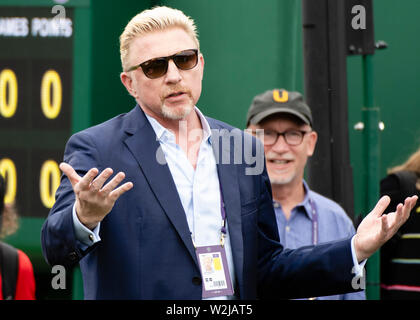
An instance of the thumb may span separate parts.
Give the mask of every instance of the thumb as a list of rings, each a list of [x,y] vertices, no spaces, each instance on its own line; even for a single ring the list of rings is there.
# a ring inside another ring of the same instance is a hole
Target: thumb
[[[76,172],[71,165],[68,164],[64,162],[61,162],[59,166],[60,170],[67,176],[74,189],[75,184],[77,184],[81,179],[81,178]]]

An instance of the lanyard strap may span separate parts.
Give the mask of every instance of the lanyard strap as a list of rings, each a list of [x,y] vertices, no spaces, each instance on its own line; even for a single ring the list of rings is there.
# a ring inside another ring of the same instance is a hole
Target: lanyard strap
[[[318,242],[319,231],[318,230],[318,218],[315,204],[312,199],[309,199],[309,201],[312,211],[312,241],[313,245],[316,245]]]
[[[222,193],[222,188],[220,182],[219,184],[220,188],[220,192],[221,210],[222,221],[221,232],[221,245],[223,248],[224,244],[224,240],[227,232],[226,229],[226,214],[224,201]]]
[[[318,242],[318,218],[316,208],[314,201],[310,198],[309,201],[312,211],[312,241],[313,245],[316,245]],[[308,300],[315,300],[318,298],[316,297],[311,297],[313,298],[308,298]]]
[[[222,193],[221,186],[219,183],[220,189],[220,199],[221,215],[222,219],[221,230],[221,236],[220,243],[223,248],[224,246],[225,238],[227,233],[226,226],[226,214],[223,196]],[[195,248],[196,248],[196,246],[193,238],[192,236],[192,241]]]

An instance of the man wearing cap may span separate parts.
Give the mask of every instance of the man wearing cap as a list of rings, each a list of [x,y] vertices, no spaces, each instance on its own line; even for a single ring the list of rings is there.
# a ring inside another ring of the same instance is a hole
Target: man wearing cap
[[[280,239],[283,246],[291,249],[350,237],[356,233],[352,222],[341,207],[335,202],[311,190],[303,178],[304,170],[308,157],[314,153],[318,133],[312,130],[312,115],[310,109],[299,92],[289,92],[283,89],[274,89],[265,92],[255,97],[248,112],[247,119],[247,128],[263,142],[266,158],[266,165],[272,188],[273,202]],[[323,300],[344,300],[365,299],[364,291],[352,293],[321,297],[316,298]]]

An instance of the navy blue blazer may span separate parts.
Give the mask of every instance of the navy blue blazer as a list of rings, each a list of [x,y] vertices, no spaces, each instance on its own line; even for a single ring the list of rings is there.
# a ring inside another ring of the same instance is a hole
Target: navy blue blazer
[[[56,196],[56,201],[42,228],[42,246],[44,256],[49,264],[69,266],[79,263],[83,277],[85,299],[201,299],[202,288],[200,272],[184,211],[168,166],[160,164],[156,159],[159,143],[151,126],[138,104],[130,113],[120,115],[108,121],[75,134],[69,140],[66,146],[64,158],[81,176],[94,166],[101,171],[108,167],[112,168],[115,174],[120,171],[126,172],[126,181],[133,181],[134,188],[122,195],[116,202],[114,207],[101,223],[100,232],[101,241],[85,250],[75,238],[72,216],[74,194],[69,180],[63,175]],[[236,279],[235,293],[239,299],[307,297],[354,291],[351,287],[353,265],[349,238],[338,242],[290,250],[283,249],[280,243],[272,202],[270,185],[264,164],[262,174],[247,175],[245,169],[253,168],[256,164],[244,150],[251,143],[254,157],[258,147],[262,148],[255,138],[222,122],[207,117],[211,128],[222,134],[212,134],[212,143],[218,163],[217,168],[224,198],[233,256]],[[263,152],[260,159],[264,163]]]

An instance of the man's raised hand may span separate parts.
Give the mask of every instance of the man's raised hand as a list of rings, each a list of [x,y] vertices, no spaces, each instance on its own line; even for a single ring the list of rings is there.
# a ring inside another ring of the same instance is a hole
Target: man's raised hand
[[[133,182],[127,182],[118,187],[125,177],[124,173],[120,172],[113,177],[109,182],[104,184],[113,173],[111,168],[104,169],[98,176],[99,170],[96,168],[92,168],[81,178],[69,164],[63,162],[60,164],[60,168],[67,177],[72,185],[76,200],[76,213],[81,223],[91,230],[95,228],[112,209],[116,201],[120,196],[133,187]]]
[[[390,203],[390,198],[387,196],[383,196],[378,202],[375,207],[362,221],[357,229],[357,232],[354,239],[354,245],[357,257],[359,262],[370,257],[378,249],[396,233],[401,226],[405,223],[409,216],[412,209],[415,205],[418,198],[417,196],[407,197],[402,205],[401,202],[397,207],[395,212],[384,214],[383,213]]]

